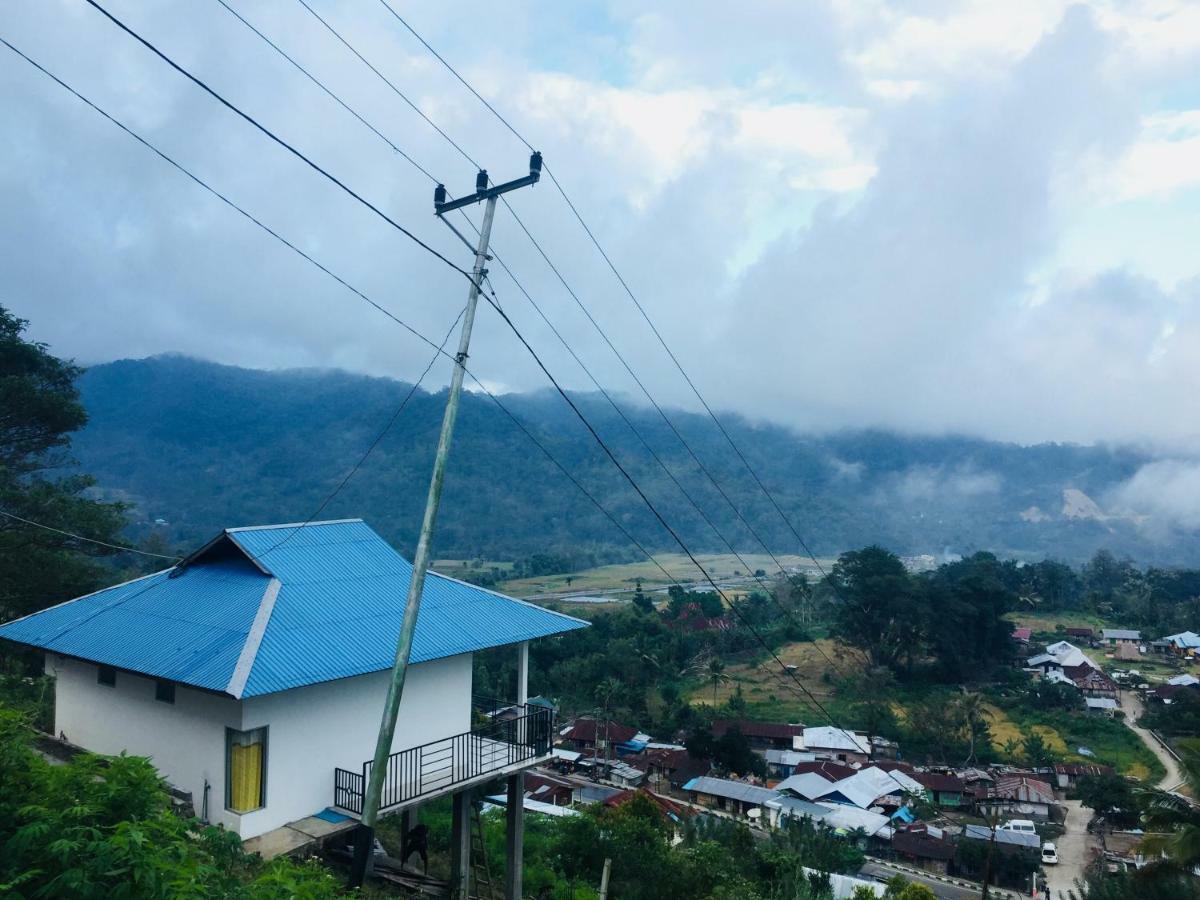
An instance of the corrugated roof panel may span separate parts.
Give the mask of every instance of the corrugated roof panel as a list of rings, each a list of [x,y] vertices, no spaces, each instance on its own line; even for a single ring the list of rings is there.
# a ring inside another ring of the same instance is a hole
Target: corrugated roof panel
[[[108,665],[210,689],[225,689],[268,580],[243,561],[201,563],[172,578],[165,573],[114,587],[0,627],[0,636],[66,655],[103,662]]]
[[[361,520],[350,521],[228,530],[229,539],[279,579],[281,585],[241,695],[247,697],[388,669],[393,662],[412,566]],[[226,690],[270,579],[248,561],[215,558],[207,551],[189,558],[171,579],[164,573],[126,585],[121,585],[0,627],[0,637],[213,690]],[[430,572],[426,584],[411,658],[416,663],[586,628],[586,622]]]

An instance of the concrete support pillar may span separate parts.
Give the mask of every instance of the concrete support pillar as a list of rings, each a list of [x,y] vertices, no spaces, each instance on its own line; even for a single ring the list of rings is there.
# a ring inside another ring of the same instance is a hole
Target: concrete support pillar
[[[516,703],[524,706],[528,701],[529,646],[529,641],[518,644],[517,691]]]
[[[505,896],[506,900],[522,900],[523,880],[523,838],[524,834],[523,801],[524,797],[523,774],[519,772],[507,778],[506,839],[506,863]]]
[[[468,790],[452,795],[452,816],[450,897],[454,900],[468,900],[470,891],[471,859],[471,795]]]

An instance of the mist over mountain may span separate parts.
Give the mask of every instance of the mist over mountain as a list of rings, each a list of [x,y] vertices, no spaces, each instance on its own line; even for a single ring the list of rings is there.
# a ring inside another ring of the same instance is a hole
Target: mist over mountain
[[[811,548],[822,555],[877,542],[901,554],[945,556],[984,549],[1021,558],[1084,559],[1100,548],[1158,564],[1200,564],[1194,532],[1128,507],[1129,486],[1162,462],[1133,448],[1056,444],[1025,446],[957,436],[918,436],[859,430],[809,436],[722,413],[722,420]],[[135,537],[157,528],[180,547],[190,545],[227,526],[305,520],[339,484],[394,413],[410,386],[396,381],[328,370],[252,371],[173,355],[100,364],[85,372],[80,387],[91,420],[74,445],[82,469],[95,475],[104,496],[132,503]],[[608,558],[638,556],[627,540],[485,395],[466,394],[463,401],[448,470],[436,545],[438,556],[504,559],[546,550],[593,550]],[[446,394],[418,390],[375,451],[319,518],[362,517],[406,551],[415,541]],[[502,401],[543,444],[647,549],[677,549],[556,394],[507,394]],[[574,397],[640,484],[695,550],[726,549],[601,396],[582,392]],[[801,552],[795,540],[707,417],[671,410],[671,418],[756,531],[777,554]],[[737,549],[757,552],[757,542],[702,475],[655,411],[629,405],[624,411]]]

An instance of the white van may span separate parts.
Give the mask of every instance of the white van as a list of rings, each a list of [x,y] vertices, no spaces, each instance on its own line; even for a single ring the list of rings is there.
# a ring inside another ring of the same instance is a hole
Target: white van
[[[1056,845],[1051,842],[1046,842],[1042,844],[1041,853],[1041,860],[1043,864],[1052,865],[1059,863]]]
[[[1036,830],[1035,823],[1030,820],[1009,820],[1000,826],[999,830],[1031,834],[1036,834]]]

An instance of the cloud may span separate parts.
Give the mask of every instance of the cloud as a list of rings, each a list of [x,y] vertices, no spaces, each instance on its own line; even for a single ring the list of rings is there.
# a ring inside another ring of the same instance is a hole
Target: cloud
[[[902,503],[950,502],[999,492],[1004,482],[997,472],[975,470],[969,466],[950,469],[940,466],[913,466],[898,475],[889,489],[890,494]]]
[[[1187,409],[1200,376],[1199,297],[1191,246],[1167,233],[1200,212],[1195,190],[1196,99],[1183,89],[1200,75],[1200,43],[1184,32],[1193,13],[1177,2],[857,3],[637,4],[616,0],[594,5],[517,3],[493,22],[486,47],[468,23],[486,11],[463,1],[413,11],[413,21],[539,148],[677,354],[713,405],[808,429],[879,425],[913,431],[961,431],[1011,439],[1191,441]],[[7,279],[0,301],[32,321],[33,335],[86,362],[175,350],[247,366],[334,366],[413,379],[431,352],[5,52],[0,57],[7,121],[0,135],[0,240]],[[6,36],[415,327],[439,340],[465,301],[463,281],[232,116],[81,4],[25,4],[6,17]],[[466,266],[466,249],[431,215],[432,184],[216,5],[148,6],[125,0],[114,11],[428,241]],[[523,174],[527,150],[381,9],[324,3],[317,8],[471,156],[501,178]],[[237,7],[454,192],[473,184],[474,168],[295,3],[267,0]],[[687,405],[691,394],[556,191],[548,182],[510,198],[522,220],[657,399]],[[636,397],[635,384],[504,208],[495,227],[496,253],[600,379]],[[481,309],[470,364],[487,381],[515,391],[545,386],[543,376],[487,308]],[[502,304],[568,387],[591,385],[497,262],[491,275]],[[1171,258],[1171,277],[1115,257],[1102,242],[1064,258],[1065,239],[1103,214],[1112,246],[1143,240]],[[1146,201],[1171,214],[1122,224],[1129,207]]]
[[[1110,504],[1131,514],[1148,518],[1147,526],[1151,528],[1178,527],[1191,530],[1200,528],[1200,461],[1180,459],[1165,459],[1145,464],[1129,480],[1112,491]]]

